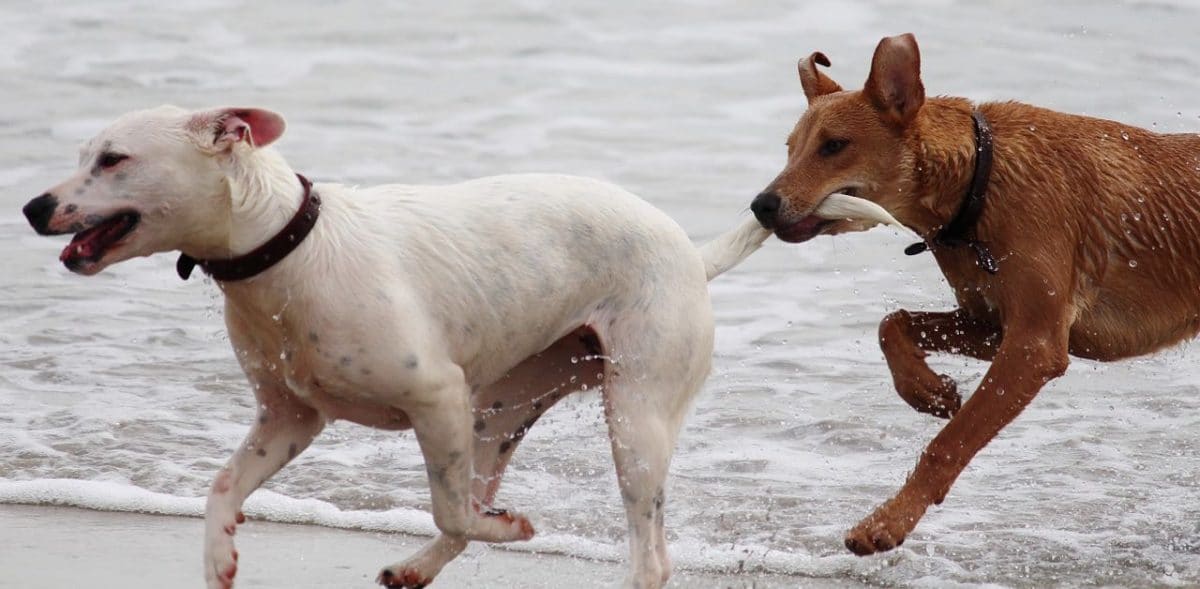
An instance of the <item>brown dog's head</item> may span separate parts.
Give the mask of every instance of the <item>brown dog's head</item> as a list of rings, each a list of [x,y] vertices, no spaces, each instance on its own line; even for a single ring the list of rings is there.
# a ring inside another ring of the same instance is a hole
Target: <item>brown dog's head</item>
[[[875,50],[870,72],[862,91],[845,91],[817,68],[818,64],[827,67],[831,64],[824,54],[817,52],[799,62],[799,75],[809,106],[787,139],[788,157],[786,167],[752,203],[751,208],[760,223],[784,241],[803,242],[817,235],[865,230],[874,224],[859,221],[829,220],[812,213],[829,194],[842,193],[871,200],[898,216],[904,210],[907,198],[902,188],[906,166],[902,164],[909,156],[904,133],[915,120],[925,101],[925,93],[920,77],[920,60],[918,46],[912,34],[883,38]]]

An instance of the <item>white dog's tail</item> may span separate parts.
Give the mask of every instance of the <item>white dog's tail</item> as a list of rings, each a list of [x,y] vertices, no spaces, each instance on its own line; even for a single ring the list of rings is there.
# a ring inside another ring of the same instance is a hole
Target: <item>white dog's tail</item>
[[[707,279],[711,281],[714,278],[735,266],[758,249],[765,240],[772,235],[771,231],[763,228],[754,217],[750,217],[733,229],[723,234],[703,245],[699,249],[704,262]]]

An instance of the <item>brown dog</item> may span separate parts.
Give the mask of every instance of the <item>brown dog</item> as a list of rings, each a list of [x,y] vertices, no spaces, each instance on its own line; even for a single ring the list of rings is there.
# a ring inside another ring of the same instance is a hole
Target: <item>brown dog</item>
[[[962,98],[924,96],[917,43],[911,34],[881,40],[862,91],[846,91],[815,68],[830,62],[819,52],[800,62],[800,77],[809,106],[788,139],[788,165],[751,206],[761,224],[785,241],[802,242],[817,235],[864,229],[860,224],[827,221],[810,214],[827,195],[840,191],[876,202],[923,237],[955,294],[959,309],[937,313],[893,312],[880,325],[881,346],[900,396],[916,410],[951,419],[926,449],[901,490],[846,534],[845,545],[859,556],[898,547],[931,505],[940,503],[970,459],[1023,410],[1047,382],[1065,373],[1069,355],[1105,361],[1147,354],[1196,335],[1200,326],[1200,137],[1193,134],[1162,135],[1110,121],[1061,113],[1014,102],[974,104]],[[949,352],[992,361],[977,391],[962,405],[953,380],[933,372],[923,360],[928,352]],[[985,121],[972,123],[977,110]]]

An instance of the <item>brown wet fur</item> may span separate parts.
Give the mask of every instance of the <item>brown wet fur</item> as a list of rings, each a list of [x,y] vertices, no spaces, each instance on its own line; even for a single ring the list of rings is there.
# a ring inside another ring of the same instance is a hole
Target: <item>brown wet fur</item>
[[[1066,370],[1069,355],[1106,361],[1148,354],[1197,335],[1200,324],[1200,138],[1193,134],[1161,134],[1111,121],[1056,112],[1016,102],[974,104],[960,97],[925,98],[917,42],[910,34],[883,39],[876,50],[864,90],[845,92],[816,68],[816,59],[801,60],[801,80],[810,104],[788,139],[788,165],[767,189],[783,199],[776,228],[804,219],[829,193],[851,186],[857,195],[876,202],[928,240],[959,208],[973,172],[975,142],[971,111],[978,107],[994,129],[995,157],[986,204],[974,233],[999,261],[999,273],[992,276],[979,267],[971,249],[933,247],[934,257],[955,294],[959,308],[943,313],[894,312],[880,324],[880,343],[900,396],[917,410],[951,419],[925,450],[902,489],[846,534],[846,546],[860,556],[900,546],[930,505],[940,503],[970,459],[1027,406],[1041,388]],[[962,404],[953,381],[930,370],[924,359],[929,351],[962,354],[992,362],[975,394]],[[849,141],[838,153],[822,154],[819,147],[830,138]],[[836,233],[864,229],[860,224],[838,221],[823,233]]]

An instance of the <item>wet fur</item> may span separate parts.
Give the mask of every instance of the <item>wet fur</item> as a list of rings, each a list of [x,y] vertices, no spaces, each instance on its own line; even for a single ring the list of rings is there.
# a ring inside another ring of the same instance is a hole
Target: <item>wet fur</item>
[[[943,313],[894,312],[880,324],[880,342],[900,396],[916,410],[951,419],[930,444],[901,490],[846,535],[846,546],[860,556],[900,546],[931,504],[940,503],[971,458],[1026,407],[1043,386],[1066,371],[1069,355],[1108,361],[1151,353],[1197,335],[1200,326],[1200,138],[1193,134],[1161,134],[1107,120],[1062,113],[1015,102],[974,104],[960,97],[925,98],[916,39],[906,35],[884,39],[876,51],[864,90],[846,92],[816,67],[829,61],[818,54],[800,62],[801,81],[811,105],[790,135],[788,165],[766,191],[782,198],[776,227],[804,217],[831,191],[850,183],[861,187],[859,195],[876,202],[927,239],[956,213],[972,176],[975,150],[971,113],[976,107],[989,119],[995,135],[995,160],[982,217],[974,231],[1000,262],[997,276],[981,270],[971,249],[932,248],[935,259],[954,292],[959,308]],[[993,362],[978,389],[964,405],[951,378],[934,373],[923,360],[929,351],[961,354]],[[849,140],[848,146],[836,155],[822,156],[818,147],[832,136]],[[828,233],[856,230],[852,225],[839,225]]]
[[[486,178],[449,186],[391,185],[357,189],[326,182],[313,185],[323,204],[313,231],[287,257],[252,279],[218,283],[225,296],[225,320],[236,355],[253,387],[260,411],[242,445],[215,478],[206,506],[205,573],[209,588],[231,588],[239,562],[233,539],[245,498],[307,447],[328,421],[342,419],[384,429],[414,429],[427,466],[434,522],[443,533],[412,558],[384,568],[377,580],[388,588],[426,585],[472,540],[499,542],[528,540],[535,532],[527,517],[492,505],[507,461],[538,418],[564,396],[585,386],[600,387],[630,533],[630,587],[660,587],[670,575],[662,516],[667,469],[687,408],[710,370],[714,331],[706,281],[753,252],[769,234],[747,222],[699,251],[674,221],[634,195],[600,181],[557,175],[517,175]],[[291,167],[269,146],[285,129],[282,117],[267,110],[230,108],[193,112],[164,107],[125,115],[82,148],[79,170],[26,211],[40,233],[70,233],[126,210],[140,214],[140,224],[97,259],[68,265],[76,273],[94,274],[129,257],[178,250],[199,259],[242,255],[281,229],[299,206],[303,190]],[[126,156],[113,166],[101,165],[107,152]]]

